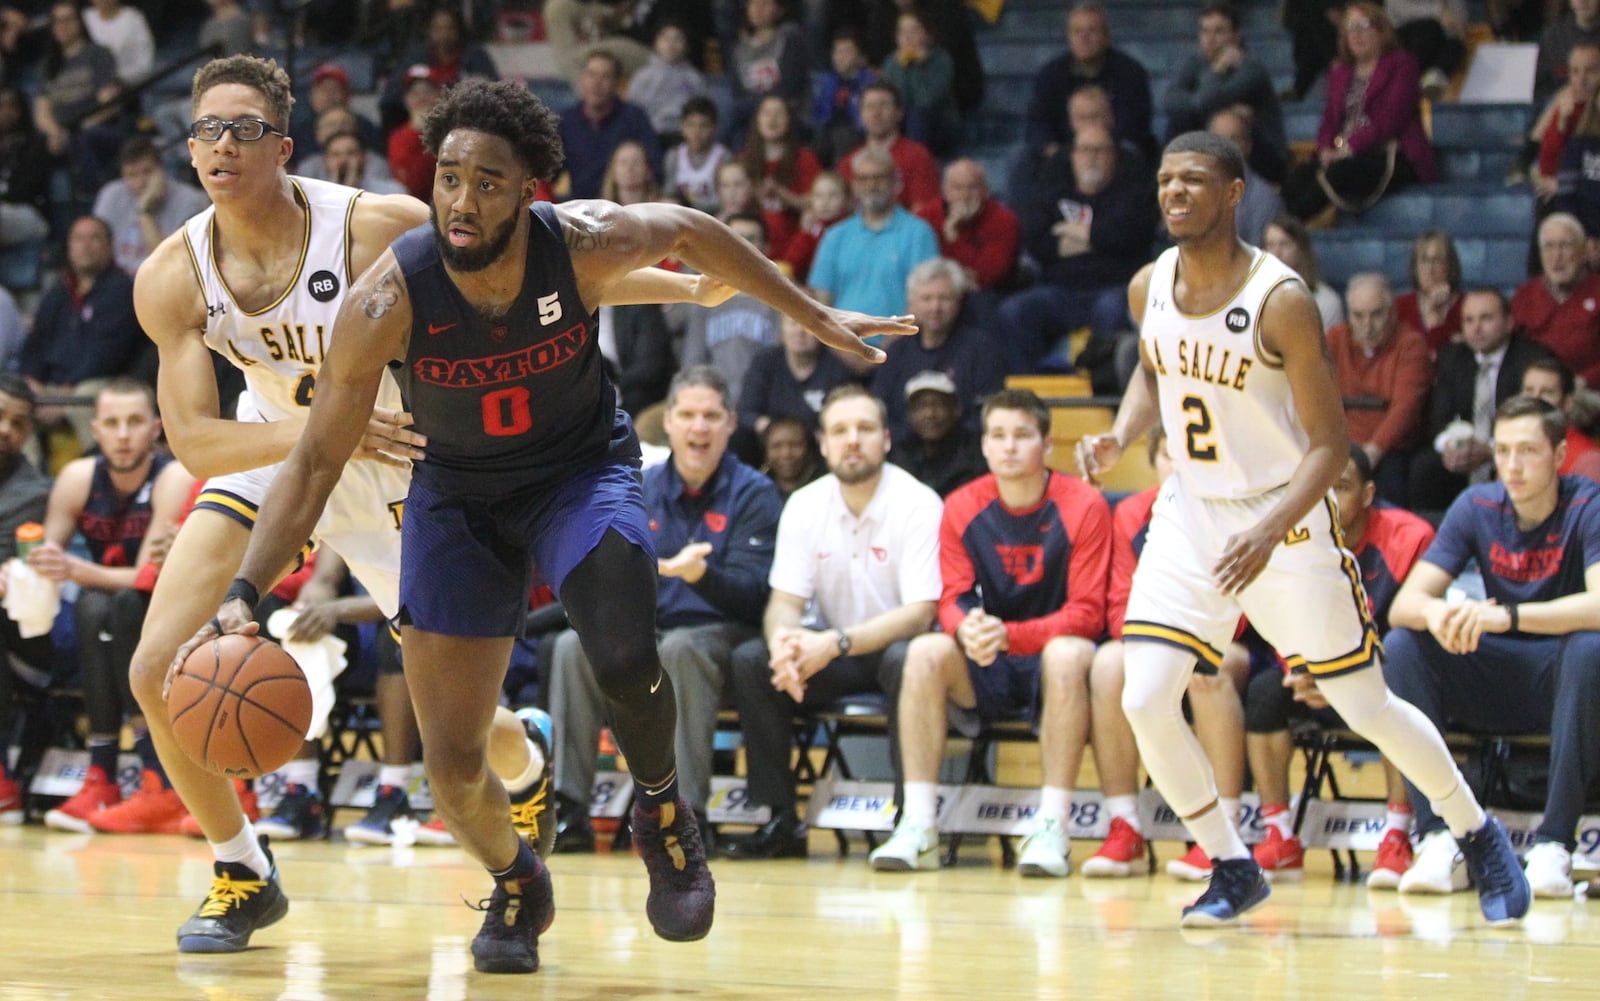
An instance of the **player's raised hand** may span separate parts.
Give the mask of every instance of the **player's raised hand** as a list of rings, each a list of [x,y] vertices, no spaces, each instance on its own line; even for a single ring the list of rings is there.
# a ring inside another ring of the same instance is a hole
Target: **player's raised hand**
[[[827,307],[825,319],[820,323],[807,327],[808,332],[826,345],[860,356],[873,363],[882,362],[886,356],[882,350],[865,343],[864,338],[875,336],[907,336],[918,332],[913,316],[877,317],[851,311]]]
[[[224,600],[214,618],[209,621],[192,637],[179,647],[165,675],[162,690],[163,700],[168,697],[172,683],[191,653],[200,646],[223,634],[255,635],[259,630],[259,626],[247,601],[240,598],[232,598]]]
[[[1076,458],[1084,479],[1092,483],[1097,483],[1099,476],[1113,468],[1120,459],[1124,451],[1124,447],[1118,440],[1115,434],[1107,433],[1087,436],[1080,439],[1076,448]]]
[[[428,441],[425,436],[410,429],[414,419],[411,414],[379,407],[374,409],[366,431],[352,458],[371,460],[392,466],[407,467],[409,463],[425,460],[424,449]]]

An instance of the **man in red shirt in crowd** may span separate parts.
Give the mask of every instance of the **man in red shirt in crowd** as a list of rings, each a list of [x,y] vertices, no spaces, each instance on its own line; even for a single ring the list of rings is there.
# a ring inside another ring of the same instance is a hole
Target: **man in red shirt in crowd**
[[[1530,279],[1516,291],[1511,304],[1513,324],[1554,353],[1589,385],[1600,385],[1600,276],[1589,269],[1585,261],[1586,235],[1578,218],[1560,211],[1547,216],[1538,228],[1541,274]]]
[[[1016,266],[1022,239],[1021,222],[1015,212],[992,196],[984,167],[976,160],[965,158],[950,163],[945,169],[940,199],[925,204],[916,212],[938,233],[941,256],[952,259],[968,271],[972,284],[980,290],[992,290],[1011,276]]]
[[[937,202],[940,197],[940,183],[937,163],[926,146],[903,135],[901,129],[904,118],[903,101],[898,89],[888,81],[878,80],[864,87],[860,101],[860,117],[866,136],[865,142],[838,161],[836,168],[848,183],[851,179],[852,161],[856,153],[865,148],[883,149],[894,162],[897,178],[897,199],[900,205],[915,213],[928,204]]]
[[[1328,348],[1335,365],[1351,440],[1364,450],[1372,466],[1379,496],[1392,503],[1404,502],[1410,450],[1421,430],[1423,411],[1433,379],[1433,368],[1427,343],[1418,331],[1400,324],[1391,285],[1384,275],[1372,271],[1351,277],[1346,292],[1347,322],[1334,325],[1327,333]]]
[[[1247,747],[1252,774],[1260,799],[1266,838],[1254,848],[1255,859],[1269,878],[1292,879],[1303,875],[1303,847],[1292,829],[1293,816],[1289,808],[1289,769],[1294,749],[1288,721],[1308,715],[1323,727],[1342,729],[1346,725],[1321,696],[1309,673],[1289,672],[1285,664],[1283,673],[1263,671],[1253,677],[1246,694]],[[1376,492],[1372,468],[1365,449],[1352,444],[1349,463],[1334,487],[1345,546],[1355,555],[1380,636],[1389,632],[1388,612],[1399,587],[1435,536],[1429,522],[1400,508],[1375,503]],[[1394,890],[1413,859],[1410,838],[1412,812],[1399,771],[1384,759],[1388,807],[1385,830],[1366,886]]]
[[[1558,360],[1548,358],[1532,361],[1525,370],[1521,388],[1521,394],[1540,398],[1561,410],[1568,418],[1566,441],[1566,456],[1558,470],[1558,475],[1580,475],[1600,483],[1600,445],[1578,428],[1574,420],[1573,407],[1576,385],[1573,372]]]

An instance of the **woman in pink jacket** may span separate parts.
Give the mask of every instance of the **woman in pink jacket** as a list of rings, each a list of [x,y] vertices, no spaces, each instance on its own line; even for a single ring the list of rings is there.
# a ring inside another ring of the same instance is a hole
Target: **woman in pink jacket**
[[[1364,212],[1386,193],[1415,182],[1431,182],[1437,178],[1437,164],[1420,116],[1420,71],[1414,58],[1400,47],[1395,30],[1380,4],[1359,0],[1347,6],[1342,21],[1338,56],[1331,67],[1326,105],[1319,130],[1316,162],[1300,165],[1286,180],[1283,193],[1286,207],[1299,218],[1310,219],[1332,203],[1345,211]]]

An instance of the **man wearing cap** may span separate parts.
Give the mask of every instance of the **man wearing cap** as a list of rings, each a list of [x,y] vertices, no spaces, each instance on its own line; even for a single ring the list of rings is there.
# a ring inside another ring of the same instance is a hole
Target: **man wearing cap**
[[[348,71],[337,63],[327,62],[316,67],[312,73],[312,83],[308,101],[303,105],[297,103],[291,114],[290,133],[295,142],[294,156],[299,160],[307,160],[319,153],[323,145],[317,133],[317,123],[330,111],[337,109],[348,111],[356,120],[356,133],[366,149],[379,149],[383,148],[383,136],[375,122],[366,116],[358,113],[351,106],[352,85]]]
[[[948,725],[974,737],[983,722],[1024,717],[1035,722],[1041,743],[1042,788],[1034,825],[1021,847],[1017,869],[1024,876],[1064,876],[1069,872],[1067,827],[1072,789],[1090,729],[1089,666],[1106,621],[1106,587],[1111,551],[1111,517],[1103,496],[1082,480],[1051,471],[1045,463],[1051,448],[1050,411],[1031,390],[1009,389],[993,394],[983,407],[983,454],[991,473],[950,494],[944,507],[939,544],[942,591],[937,614],[943,630],[916,637],[905,653],[898,688],[897,736],[903,785],[901,817],[891,838],[869,856],[874,870],[901,871],[937,868],[936,784]]]
[[[895,442],[910,442],[912,433],[907,407],[906,387],[913,376],[930,371],[942,372],[953,381],[962,414],[962,427],[976,434],[979,428],[978,408],[985,396],[1004,386],[1002,355],[983,329],[963,314],[972,285],[964,267],[949,259],[936,256],[913,267],[905,280],[907,311],[912,314],[919,329],[918,337],[900,338],[885,346],[887,358],[872,374],[871,389],[888,406],[890,435]]]
[[[963,405],[955,381],[942,370],[926,370],[906,381],[903,394],[910,432],[898,440],[894,453],[895,462],[942,497],[982,475],[986,470],[979,433],[962,425]]]
[[[438,101],[443,89],[428,66],[418,62],[405,71],[403,97],[409,118],[390,135],[388,143],[388,159],[393,176],[414,197],[431,204],[437,160],[426,150],[421,137],[423,125],[428,114]]]

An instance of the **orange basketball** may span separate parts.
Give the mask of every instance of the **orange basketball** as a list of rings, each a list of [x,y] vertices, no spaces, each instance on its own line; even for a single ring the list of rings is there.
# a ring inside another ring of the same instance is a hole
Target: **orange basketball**
[[[168,698],[168,711],[178,744],[195,762],[210,771],[237,779],[270,773],[294,758],[304,743],[312,718],[312,693],[304,675],[292,657],[279,646],[259,636],[223,635],[193,650],[173,679]]]

